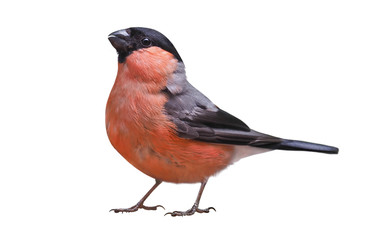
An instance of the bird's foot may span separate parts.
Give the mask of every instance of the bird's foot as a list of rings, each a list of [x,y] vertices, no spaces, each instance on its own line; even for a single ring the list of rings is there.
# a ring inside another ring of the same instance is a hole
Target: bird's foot
[[[179,211],[169,212],[165,214],[165,216],[169,214],[173,217],[178,216],[188,216],[192,215],[197,212],[200,213],[209,213],[211,209],[215,211],[216,211],[216,209],[212,207],[211,207],[204,209],[199,209],[195,204],[192,208],[186,211]]]
[[[110,212],[112,211],[116,213],[122,212],[120,213],[129,212],[134,212],[139,210],[137,209],[153,210],[157,210],[158,207],[160,207],[164,209],[165,211],[165,209],[162,205],[150,206],[151,207],[143,205],[143,203],[139,203],[130,208],[125,208],[111,209]]]

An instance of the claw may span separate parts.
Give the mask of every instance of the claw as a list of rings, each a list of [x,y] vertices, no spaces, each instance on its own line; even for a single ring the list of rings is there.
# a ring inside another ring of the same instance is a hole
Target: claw
[[[214,207],[210,207],[205,209],[199,209],[199,207],[196,211],[199,213],[209,213],[210,210],[214,210],[216,213],[216,209]]]
[[[138,210],[140,208],[131,207],[133,208],[122,208],[116,209],[112,209],[108,212],[114,211],[113,212],[117,213],[121,212],[119,213],[130,212],[134,212]]]
[[[158,207],[163,208],[164,211],[165,209],[162,205],[158,205],[150,207],[146,206],[143,205],[142,208],[146,210],[157,210]]]
[[[136,205],[130,208],[126,208],[112,209],[108,212],[114,211],[113,212],[117,213],[122,212],[120,213],[129,212],[135,212],[142,208],[142,209],[149,210],[157,210],[158,207],[160,207],[164,209],[165,211],[165,209],[162,205],[150,206],[138,205]]]
[[[165,216],[169,214],[173,217],[180,216],[190,216],[194,214],[195,212],[202,213],[209,213],[211,209],[215,211],[216,211],[216,209],[212,207],[211,207],[204,209],[200,209],[194,206],[192,208],[186,211],[179,211],[169,212],[164,215]]]

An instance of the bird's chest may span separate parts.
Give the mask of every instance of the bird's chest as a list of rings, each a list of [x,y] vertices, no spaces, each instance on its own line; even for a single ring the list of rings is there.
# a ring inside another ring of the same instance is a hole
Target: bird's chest
[[[106,109],[106,127],[108,136],[112,144],[123,156],[127,157],[136,158],[141,151],[147,152],[151,148],[152,142],[155,137],[159,138],[159,134],[166,126],[168,121],[163,112],[163,107],[167,99],[162,93],[148,92],[145,86],[138,84],[133,83],[114,87],[111,92]]]

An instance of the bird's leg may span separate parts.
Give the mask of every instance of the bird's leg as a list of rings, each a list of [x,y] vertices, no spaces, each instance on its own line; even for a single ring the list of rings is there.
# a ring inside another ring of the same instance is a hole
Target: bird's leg
[[[207,180],[206,180],[202,182],[201,185],[197,198],[192,208],[186,211],[177,211],[166,213],[165,215],[169,214],[174,217],[177,216],[187,216],[192,215],[196,212],[201,213],[209,213],[209,212],[211,209],[215,211],[216,211],[215,208],[211,207],[204,209],[200,209],[199,206],[200,199],[204,189],[207,182]]]
[[[134,212],[141,208],[147,210],[157,210],[158,207],[160,207],[164,209],[164,207],[160,205],[152,206],[150,207],[143,205],[144,202],[149,196],[162,182],[163,181],[157,180],[154,186],[150,189],[138,203],[130,208],[123,208],[113,209],[109,210],[112,211],[116,213],[122,212]]]

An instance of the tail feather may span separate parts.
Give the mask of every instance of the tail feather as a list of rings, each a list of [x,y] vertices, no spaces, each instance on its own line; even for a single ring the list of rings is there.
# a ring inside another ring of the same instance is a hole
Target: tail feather
[[[333,154],[338,154],[339,149],[335,147],[314,143],[307,142],[303,141],[293,140],[288,140],[284,139],[283,141],[277,144],[273,144],[275,145],[271,147],[275,149],[285,150],[304,151],[308,151],[324,153]]]

